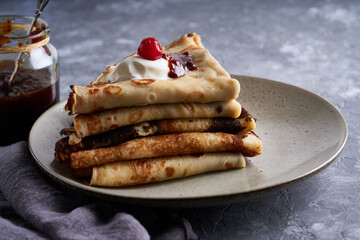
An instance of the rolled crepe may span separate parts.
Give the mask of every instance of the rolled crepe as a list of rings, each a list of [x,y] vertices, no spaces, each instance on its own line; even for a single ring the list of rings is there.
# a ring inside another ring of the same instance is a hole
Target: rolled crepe
[[[71,153],[86,150],[107,147],[117,145],[126,141],[140,137],[145,137],[155,135],[160,135],[185,132],[216,132],[235,133],[242,134],[255,129],[256,124],[254,118],[243,108],[239,118],[213,118],[191,119],[169,119],[138,123],[138,124],[121,127],[98,135],[85,137],[80,143],[72,145],[68,144],[68,137],[63,138],[56,143],[55,148],[55,157],[59,163],[69,162]]]
[[[239,82],[231,77],[202,44],[199,35],[194,33],[183,36],[169,45],[163,48],[164,53],[184,52],[189,51],[193,57],[195,63],[198,67],[198,70],[187,72],[184,76],[170,80],[148,79],[131,80],[112,83],[106,83],[106,76],[115,70],[115,66],[110,66],[90,85],[86,87],[71,85],[72,92],[69,96],[65,109],[70,115],[78,113],[78,114],[89,113],[106,109],[153,104],[191,102],[201,102],[228,101],[234,99],[238,96],[240,90],[240,86]]]
[[[69,136],[69,144],[75,144],[80,142],[83,137],[99,134],[117,128],[124,126],[138,123],[148,121],[166,119],[191,118],[206,118],[225,117],[236,118],[240,116],[241,110],[241,105],[235,100],[226,102],[198,103],[157,104],[134,107],[120,108],[89,114],[77,115],[74,119],[74,133]]]
[[[116,162],[95,167],[93,167],[90,185],[113,187],[121,187],[125,186],[136,185],[153,182],[159,182],[171,179],[182,178],[207,172],[213,171],[224,170],[234,168],[242,168],[246,166],[245,157],[240,153],[231,153],[226,152],[222,153],[209,153],[198,155],[175,156],[158,158]]]
[[[128,160],[160,157],[169,156],[194,154],[198,153],[221,152],[239,152],[246,156],[252,157],[261,154],[262,142],[252,131],[247,134],[238,135],[223,133],[206,133],[192,132],[190,133],[182,133],[154,136],[131,140],[113,147],[88,150],[76,152],[71,154],[71,168],[74,169],[91,167],[113,162]]]

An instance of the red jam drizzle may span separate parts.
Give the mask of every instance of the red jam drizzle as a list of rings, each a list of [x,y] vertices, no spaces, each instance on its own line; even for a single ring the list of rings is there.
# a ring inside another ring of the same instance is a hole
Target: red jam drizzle
[[[168,76],[171,78],[175,78],[183,76],[188,71],[198,70],[198,68],[193,59],[192,55],[188,52],[185,52],[181,53],[172,53],[162,54],[162,58],[163,58],[168,61],[169,65],[169,71]]]
[[[0,22],[1,27],[0,28],[0,48],[3,45],[7,44],[11,42],[11,39],[7,38],[6,35],[11,34],[13,31],[12,25],[12,21],[11,20],[7,20],[4,22]]]

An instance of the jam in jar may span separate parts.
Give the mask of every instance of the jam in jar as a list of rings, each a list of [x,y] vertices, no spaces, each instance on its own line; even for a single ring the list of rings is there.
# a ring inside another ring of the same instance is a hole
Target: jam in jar
[[[28,37],[26,33],[32,20],[32,17],[18,16],[0,16],[0,146],[7,145],[19,141],[28,139],[28,135],[31,128],[36,119],[47,109],[59,101],[59,59],[57,51],[52,44],[49,43],[50,31],[47,23],[39,18]],[[16,68],[16,63],[18,67],[11,81],[10,80],[13,73]]]

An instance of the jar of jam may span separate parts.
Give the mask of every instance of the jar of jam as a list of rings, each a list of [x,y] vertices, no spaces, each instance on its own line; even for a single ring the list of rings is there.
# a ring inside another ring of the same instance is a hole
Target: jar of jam
[[[8,16],[0,15],[0,146],[8,145],[15,142],[23,140],[27,140],[30,129],[37,118],[48,108],[59,101],[59,57],[57,51],[53,45],[49,43],[50,33],[48,23],[41,19],[38,19],[28,36],[27,33],[33,18],[24,16]]]

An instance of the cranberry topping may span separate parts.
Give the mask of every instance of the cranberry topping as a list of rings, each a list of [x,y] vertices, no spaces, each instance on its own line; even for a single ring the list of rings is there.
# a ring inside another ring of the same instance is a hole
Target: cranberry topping
[[[162,50],[160,45],[157,39],[152,37],[148,37],[148,38],[143,39],[140,44],[138,50],[138,55],[143,58],[146,59],[151,60],[155,60],[159,59],[162,55]]]

